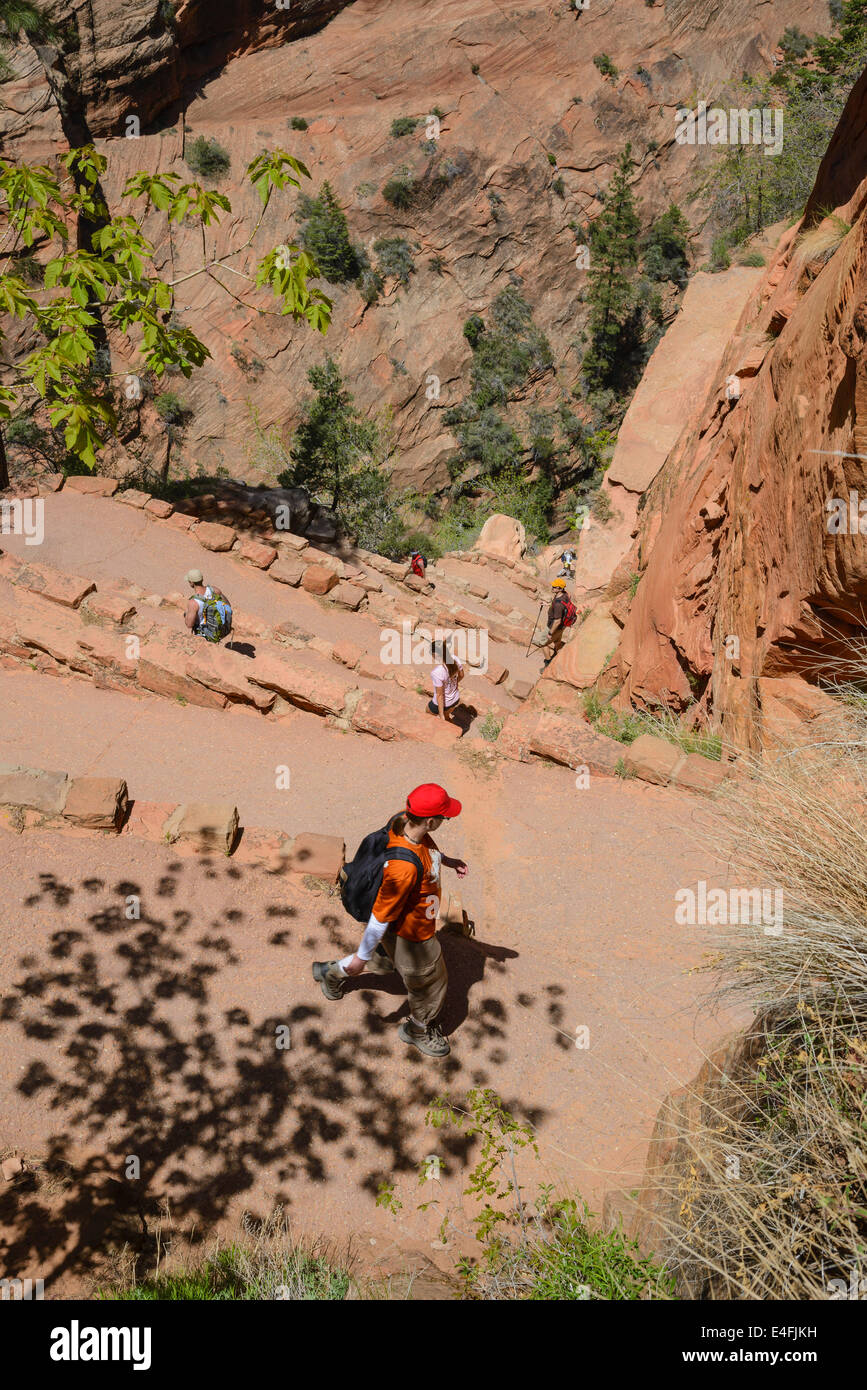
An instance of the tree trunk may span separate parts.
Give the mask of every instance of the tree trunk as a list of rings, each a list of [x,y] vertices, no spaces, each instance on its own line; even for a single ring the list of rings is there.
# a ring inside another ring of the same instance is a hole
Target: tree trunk
[[[4,440],[2,430],[0,430],[0,491],[7,489],[10,485],[10,480],[8,470],[8,466]]]

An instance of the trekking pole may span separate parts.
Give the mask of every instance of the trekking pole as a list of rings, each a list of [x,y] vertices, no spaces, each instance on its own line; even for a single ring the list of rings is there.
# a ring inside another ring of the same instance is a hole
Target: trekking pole
[[[532,647],[535,634],[544,606],[544,599],[540,606],[539,612],[535,621],[533,630],[526,654],[524,655],[529,656]]]

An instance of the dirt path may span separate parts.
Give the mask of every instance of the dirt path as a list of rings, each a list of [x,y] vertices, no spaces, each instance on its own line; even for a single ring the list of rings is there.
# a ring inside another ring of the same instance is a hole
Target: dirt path
[[[456,1139],[424,1127],[425,1106],[444,1089],[457,1098],[473,1085],[493,1086],[512,1110],[538,1127],[542,1157],[527,1181],[549,1181],[598,1203],[605,1188],[637,1181],[656,1108],[667,1090],[693,1076],[704,1053],[734,1021],[694,1016],[702,979],[689,974],[703,951],[696,930],[674,925],[674,890],[712,872],[688,837],[697,804],[685,795],[601,777],[581,791],[565,768],[504,763],[494,779],[484,778],[458,754],[344,734],[303,713],[282,725],[118,694],[25,671],[0,673],[0,701],[21,763],[127,776],[132,795],[157,800],[232,798],[245,824],[342,834],[349,848],[398,806],[409,785],[439,780],[465,802],[462,818],[439,833],[444,850],[463,854],[472,868],[461,894],[478,931],[476,941],[445,938],[451,985],[444,1022],[454,1049],[445,1063],[425,1063],[396,1038],[405,1000],[388,980],[357,985],[340,1004],[328,1004],[310,979],[310,961],[350,949],[356,932],[337,902],[293,892],[281,881],[227,860],[199,865],[158,846],[36,832],[0,834],[0,1054],[3,1058],[0,1145],[70,1156],[77,1177],[69,1195],[54,1198],[55,1224],[2,1196],[6,1267],[54,1280],[55,1293],[70,1288],[110,1237],[130,1231],[169,1194],[175,1220],[231,1224],[244,1208],[263,1214],[282,1201],[300,1226],[339,1239],[355,1231],[370,1259],[396,1242],[450,1264],[461,1237],[444,1251],[437,1242],[442,1211],[459,1209],[469,1158]],[[434,1209],[419,1213],[418,1165],[429,1154],[441,1155],[444,1173]],[[397,1218],[374,1206],[374,1190],[387,1177],[405,1204]],[[122,1181],[123,1161],[132,1153],[142,1158],[143,1187],[134,1191]],[[124,920],[121,907],[130,893],[141,897],[141,922]],[[290,1025],[291,1051],[275,1050],[275,1028]],[[276,765],[291,769],[291,790],[276,791]],[[590,1027],[590,1050],[574,1047],[575,1029]]]

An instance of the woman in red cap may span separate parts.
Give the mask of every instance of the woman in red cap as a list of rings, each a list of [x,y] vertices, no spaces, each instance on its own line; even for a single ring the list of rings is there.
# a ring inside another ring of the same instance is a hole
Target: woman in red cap
[[[398,859],[385,861],[382,882],[357,952],[338,961],[314,963],[313,972],[328,999],[341,999],[347,978],[361,975],[368,968],[379,974],[397,968],[408,990],[410,1017],[398,1028],[401,1039],[427,1055],[443,1058],[451,1049],[435,1020],[442,1009],[447,987],[447,971],[435,930],[439,907],[441,867],[454,868],[461,878],[468,872],[466,862],[443,855],[430,836],[444,820],[459,816],[462,805],[437,784],[423,784],[408,794],[405,810],[389,822],[388,848],[410,849],[421,861],[423,873],[419,882],[415,864]]]

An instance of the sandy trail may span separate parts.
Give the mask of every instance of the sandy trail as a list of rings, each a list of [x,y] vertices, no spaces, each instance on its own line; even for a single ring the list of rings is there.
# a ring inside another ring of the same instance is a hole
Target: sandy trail
[[[339,1239],[355,1232],[368,1258],[417,1248],[448,1266],[464,1236],[441,1250],[437,1232],[444,1209],[458,1212],[471,1158],[457,1137],[425,1128],[425,1107],[444,1090],[457,1099],[472,1085],[490,1086],[539,1132],[541,1157],[525,1177],[581,1193],[598,1206],[607,1187],[636,1185],[655,1112],[666,1090],[687,1080],[734,1020],[695,1014],[703,980],[688,973],[702,955],[701,931],[674,925],[674,892],[714,869],[688,834],[697,803],[683,794],[599,777],[581,791],[566,768],[504,763],[493,778],[483,777],[462,755],[343,733],[302,712],[284,725],[95,689],[81,680],[51,680],[24,669],[0,673],[0,697],[18,760],[32,765],[125,775],[132,795],[151,800],[229,798],[239,806],[243,824],[341,834],[351,853],[362,835],[396,809],[410,785],[435,779],[464,801],[464,815],[438,835],[443,848],[471,864],[461,895],[478,932],[475,941],[445,938],[451,984],[444,1022],[454,1050],[446,1062],[424,1062],[395,1036],[405,999],[392,981],[360,982],[340,1004],[328,1004],[310,979],[310,962],[349,950],[357,933],[337,900],[311,896],[246,865],[179,860],[168,847],[40,832],[0,833],[0,1054],[3,1058],[0,1145],[69,1156],[77,1176],[70,1197],[56,1197],[51,1216],[0,1200],[5,1266],[51,1279],[56,1293],[72,1288],[109,1242],[149,1221],[168,1195],[176,1221],[231,1226],[243,1208],[262,1214],[281,1201],[300,1227]],[[375,1189],[382,1179],[393,1181],[404,1204],[398,1218],[374,1206]],[[419,1164],[432,1153],[443,1159],[443,1181],[418,1188]],[[133,1153],[143,1159],[141,1186],[123,1182],[123,1162]],[[141,921],[122,917],[128,894],[141,897]],[[276,1051],[275,1029],[291,1028],[291,1051]],[[290,766],[291,789],[276,790],[276,766]],[[578,1025],[590,1027],[590,1050],[573,1045]],[[424,1214],[415,1209],[435,1186],[438,1203]]]

